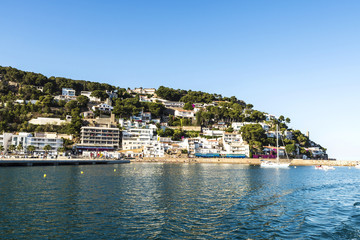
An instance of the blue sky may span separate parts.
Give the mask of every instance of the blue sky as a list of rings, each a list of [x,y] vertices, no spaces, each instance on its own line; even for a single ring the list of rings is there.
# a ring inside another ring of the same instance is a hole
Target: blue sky
[[[210,0],[168,1],[22,1],[1,1],[0,65],[16,67],[22,70],[42,73],[47,76],[59,76],[77,79],[110,83],[122,87],[158,87],[162,85],[175,88],[198,90],[236,97],[254,105],[256,109],[278,115],[284,115],[292,120],[290,127],[304,132],[309,131],[311,139],[328,148],[329,157],[345,160],[360,160],[358,156],[360,129],[356,124],[360,116],[357,105],[360,101],[360,34],[360,1],[282,1],[278,0],[270,1],[214,1]]]

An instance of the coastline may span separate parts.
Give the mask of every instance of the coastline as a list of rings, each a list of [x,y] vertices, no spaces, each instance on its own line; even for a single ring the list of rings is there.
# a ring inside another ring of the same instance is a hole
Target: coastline
[[[174,157],[149,157],[129,159],[115,159],[93,158],[70,158],[70,159],[62,157],[63,158],[49,159],[19,158],[0,158],[0,166],[24,166],[47,165],[76,165],[99,164],[133,163],[197,163],[226,164],[235,164],[256,165],[260,165],[261,160],[256,158],[196,158]],[[352,167],[357,165],[360,161],[352,161],[330,160],[314,160],[292,159],[290,165],[291,166],[314,166],[318,165],[339,166],[345,166]],[[280,162],[288,162],[281,158]],[[275,159],[271,160],[275,162]]]
[[[260,159],[250,158],[240,158],[242,159],[236,158],[192,158],[170,157],[145,157],[143,158],[139,158],[131,159],[130,162],[149,162],[172,163],[203,163],[226,164],[237,164],[256,165],[260,165],[261,162]],[[359,161],[352,161],[330,160],[314,160],[292,159],[290,166],[313,166],[317,165],[340,166],[349,166],[349,167],[357,165]],[[286,162],[282,158],[279,162]]]

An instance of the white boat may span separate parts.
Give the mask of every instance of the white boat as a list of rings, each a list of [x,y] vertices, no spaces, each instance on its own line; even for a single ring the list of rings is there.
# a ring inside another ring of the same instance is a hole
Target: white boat
[[[360,169],[360,164],[359,164],[354,167]]]
[[[277,149],[277,155],[276,162],[266,160],[262,160],[260,166],[266,168],[288,168],[290,164],[291,163],[280,163],[279,159],[279,155],[278,138],[278,124],[276,127],[276,133],[277,139],[276,137]]]
[[[315,166],[315,169],[322,170],[335,170],[335,167],[331,166],[323,165],[319,165]]]

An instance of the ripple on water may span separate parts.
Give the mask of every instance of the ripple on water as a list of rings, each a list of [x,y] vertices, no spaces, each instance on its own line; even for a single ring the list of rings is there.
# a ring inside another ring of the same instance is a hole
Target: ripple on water
[[[91,238],[110,239],[250,239],[359,239],[360,213],[360,175],[348,168],[339,168],[330,172],[317,171],[310,167],[302,167],[278,170],[238,165],[194,164],[131,164],[118,166],[115,173],[112,166],[69,166],[18,168],[0,168],[0,235],[6,239],[33,239],[54,238],[87,239]],[[47,173],[47,179],[43,178],[43,173]]]

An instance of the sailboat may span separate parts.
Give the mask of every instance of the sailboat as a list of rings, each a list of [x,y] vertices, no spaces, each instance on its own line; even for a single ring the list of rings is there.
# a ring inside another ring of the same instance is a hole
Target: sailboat
[[[276,133],[277,155],[276,162],[268,161],[262,161],[260,165],[261,167],[272,168],[288,168],[290,164],[291,163],[280,163],[279,158],[279,153],[278,138],[279,134],[278,133],[278,125],[276,125]]]

